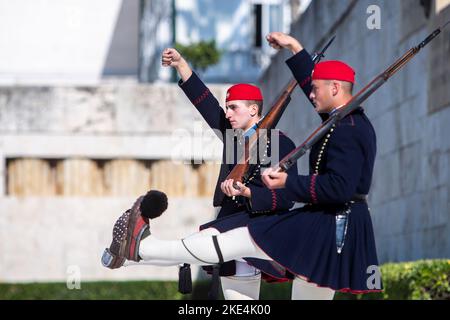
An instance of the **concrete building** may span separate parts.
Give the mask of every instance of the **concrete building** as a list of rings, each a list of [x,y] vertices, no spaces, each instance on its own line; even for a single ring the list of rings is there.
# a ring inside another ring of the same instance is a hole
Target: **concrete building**
[[[69,84],[92,85],[97,84],[107,75],[121,75],[136,78],[138,72],[139,8],[139,0],[97,0],[93,1],[83,0],[66,0],[62,1],[48,0],[31,1],[27,0],[10,1],[2,0],[0,4],[0,44],[3,49],[0,54],[0,85],[54,85]]]
[[[176,85],[141,85],[120,83],[99,85],[95,87],[0,87],[0,282],[40,281],[64,281],[72,270],[79,270],[82,281],[112,279],[177,279],[177,268],[133,267],[115,272],[101,266],[100,259],[104,247],[109,245],[113,224],[119,215],[131,206],[136,197],[151,189],[163,190],[169,197],[169,209],[152,224],[162,238],[185,235],[196,231],[199,225],[212,219],[216,215],[211,203],[218,172],[221,148],[220,143]],[[225,86],[210,87],[218,99],[224,100]]]
[[[0,53],[0,85],[46,85],[61,84],[96,85],[106,78],[127,77],[144,82],[170,82],[170,70],[161,67],[160,56],[162,50],[177,41],[185,45],[204,40],[215,39],[218,47],[223,53],[221,61],[202,76],[207,82],[253,82],[258,79],[261,67],[266,66],[273,51],[263,42],[264,34],[273,29],[288,31],[292,17],[303,10],[310,0],[232,0],[228,1],[200,0],[45,0],[34,1],[26,0],[11,1],[0,0],[0,44],[3,49]]]
[[[100,263],[101,252],[111,239],[111,227],[117,217],[132,204],[136,197],[152,188],[166,191],[170,200],[168,211],[156,222],[162,237],[181,236],[196,231],[199,224],[210,220],[215,214],[212,204],[212,194],[218,171],[216,159],[220,158],[220,143],[175,84],[139,84],[137,80],[139,65],[138,24],[139,1],[130,0],[124,1],[5,1],[0,2],[0,45],[5,49],[0,52],[0,244],[0,282],[40,281],[63,281],[75,270],[79,270],[81,280],[124,279],[177,279],[177,268],[137,267],[116,272],[103,268]],[[223,101],[226,87],[214,84],[211,89],[219,100]]]
[[[224,60],[203,77],[208,81],[256,81],[264,58],[270,53],[262,38],[269,28],[287,28],[292,14],[288,1],[272,0],[218,2],[209,0],[63,0],[0,0],[0,93],[0,281],[64,281],[72,270],[79,270],[82,280],[119,279],[176,279],[176,268],[139,267],[113,272],[101,267],[99,259],[104,248],[110,241],[112,225],[118,215],[129,207],[136,197],[153,188],[167,192],[170,202],[168,211],[154,223],[161,237],[181,236],[196,231],[199,224],[213,219],[212,195],[217,175],[221,149],[219,142],[175,84],[163,84],[170,79],[170,70],[160,66],[160,51],[172,43],[173,38],[185,44],[215,38],[220,48],[225,50]],[[226,86],[219,84],[210,87],[220,101],[224,101]],[[296,12],[302,10],[301,1],[290,1],[297,4]],[[143,84],[139,82],[157,82],[159,84]]]

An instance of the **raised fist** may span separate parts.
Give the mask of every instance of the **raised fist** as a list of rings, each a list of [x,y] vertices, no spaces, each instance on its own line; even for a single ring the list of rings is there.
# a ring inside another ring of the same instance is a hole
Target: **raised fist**
[[[284,33],[280,32],[271,32],[266,36],[266,40],[267,40],[270,46],[278,50],[285,48],[290,50],[294,53],[296,53],[302,50],[303,48],[301,44],[294,38]]]
[[[182,57],[178,51],[172,48],[168,48],[163,51],[162,56],[162,66],[169,67],[169,66],[173,67],[177,67],[179,65],[183,58]]]

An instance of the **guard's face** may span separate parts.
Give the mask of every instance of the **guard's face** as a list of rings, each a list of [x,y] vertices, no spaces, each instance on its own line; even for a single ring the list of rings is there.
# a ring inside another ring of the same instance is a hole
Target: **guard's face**
[[[228,101],[226,104],[226,117],[230,122],[232,129],[241,129],[245,131],[251,127],[253,123],[251,119],[254,119],[255,113],[255,108],[251,106],[247,106],[246,102],[238,100]],[[257,109],[256,112],[257,114]]]
[[[314,102],[315,108],[318,113],[327,113],[332,111],[333,86],[332,81],[326,80],[312,80],[312,90],[309,97]]]

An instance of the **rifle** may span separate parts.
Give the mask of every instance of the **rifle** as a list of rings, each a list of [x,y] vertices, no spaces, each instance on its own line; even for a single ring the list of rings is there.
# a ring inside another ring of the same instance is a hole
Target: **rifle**
[[[366,100],[380,87],[385,83],[397,72],[405,65],[423,48],[437,36],[441,33],[441,30],[445,28],[450,22],[449,20],[443,27],[437,29],[418,45],[412,48],[396,61],[387,69],[370,82],[367,86],[362,89],[355,95],[343,106],[335,110],[327,121],[326,121],[313,132],[300,146],[295,149],[279,162],[274,168],[280,172],[285,172],[316,143],[328,132],[335,123],[349,114],[359,107]]]
[[[245,175],[249,169],[250,151],[257,147],[257,142],[261,134],[260,130],[263,129],[267,130],[272,129],[276,126],[287,106],[291,100],[291,95],[298,83],[295,79],[292,79],[272,106],[268,113],[257,123],[256,130],[249,138],[245,140],[244,151],[243,156],[228,175],[226,179],[234,179],[233,186],[236,190],[240,190],[236,182],[242,182]],[[319,63],[321,59],[325,56],[324,54],[334,40],[336,36],[333,36],[320,52],[314,54],[312,57],[313,63]]]

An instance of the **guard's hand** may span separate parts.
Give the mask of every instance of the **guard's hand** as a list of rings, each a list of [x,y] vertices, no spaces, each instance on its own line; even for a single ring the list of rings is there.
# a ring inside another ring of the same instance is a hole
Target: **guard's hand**
[[[262,180],[266,186],[270,189],[280,189],[285,187],[287,178],[288,177],[287,173],[283,172],[279,172],[275,169],[271,168],[268,168],[263,172],[261,176]]]
[[[284,33],[280,32],[271,32],[266,36],[266,40],[267,40],[269,45],[274,48],[278,50],[285,48],[291,50],[294,55],[302,50],[303,50],[303,46],[294,38]]]
[[[180,53],[176,50],[172,48],[168,48],[163,51],[162,56],[162,66],[169,67],[169,66],[174,67],[178,67],[180,63],[182,63],[184,59],[182,57]]]
[[[234,180],[232,179],[228,179],[221,183],[221,189],[224,194],[230,197],[237,196],[242,196],[250,198],[251,196],[251,190],[243,184],[239,182],[236,182],[239,188],[239,190],[234,188],[233,184]]]

